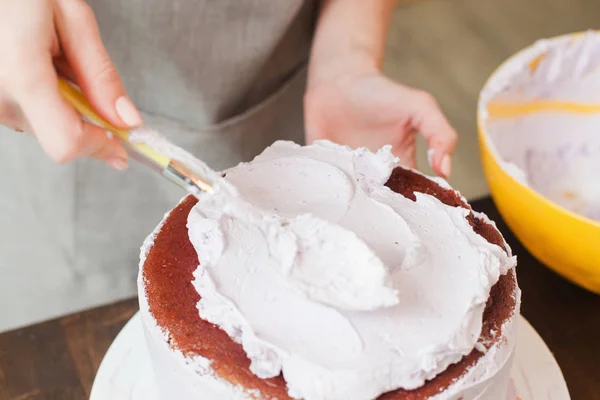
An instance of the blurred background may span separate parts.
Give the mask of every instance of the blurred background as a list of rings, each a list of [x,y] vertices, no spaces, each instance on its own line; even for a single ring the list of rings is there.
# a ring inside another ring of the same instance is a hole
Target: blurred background
[[[404,0],[396,12],[388,43],[384,69],[389,76],[408,85],[418,87],[430,92],[436,97],[459,134],[459,142],[453,165],[453,177],[449,182],[470,200],[487,195],[488,191],[480,163],[476,125],[476,105],[479,93],[487,78],[505,59],[538,39],[578,31],[600,27],[600,0]],[[419,154],[419,167],[427,172],[431,172],[427,165],[425,149],[421,140]]]

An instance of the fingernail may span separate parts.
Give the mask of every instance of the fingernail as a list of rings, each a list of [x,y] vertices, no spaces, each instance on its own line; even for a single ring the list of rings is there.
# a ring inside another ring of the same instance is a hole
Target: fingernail
[[[124,123],[131,127],[136,127],[142,123],[142,117],[129,98],[124,95],[117,100],[115,105],[117,113],[121,119]]]
[[[434,168],[433,161],[435,150],[431,148],[432,149],[428,149],[427,154],[427,159],[428,163],[431,168]]]
[[[128,165],[127,159],[116,157],[107,160],[107,163],[112,167],[116,169],[121,171],[127,169]]]
[[[450,176],[451,170],[451,160],[450,156],[446,154],[443,157],[440,164],[440,171],[442,175],[446,178]]]
[[[109,131],[106,131],[106,135],[109,140],[114,142],[115,143],[110,145],[112,145],[113,156],[110,158],[118,159],[122,159],[127,160],[128,156],[127,150],[123,147],[113,133]]]

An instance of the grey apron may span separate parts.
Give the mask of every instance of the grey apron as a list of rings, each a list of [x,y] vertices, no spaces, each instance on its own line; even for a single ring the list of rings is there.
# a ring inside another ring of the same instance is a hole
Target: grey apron
[[[302,105],[306,64],[316,16],[316,2],[304,0],[273,1],[269,0],[89,0],[96,14],[105,45],[121,73],[129,93],[149,123],[163,131],[171,140],[195,154],[218,170],[252,158],[276,139],[303,141]],[[134,295],[140,245],[165,212],[174,206],[184,193],[169,182],[134,164],[125,172],[119,173],[94,160],[82,160],[65,166],[53,165],[30,136],[0,127],[0,318],[0,331]]]

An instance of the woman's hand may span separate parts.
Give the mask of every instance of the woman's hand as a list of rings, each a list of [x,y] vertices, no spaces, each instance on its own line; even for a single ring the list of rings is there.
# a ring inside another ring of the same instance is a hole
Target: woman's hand
[[[374,151],[389,143],[404,165],[416,167],[415,146],[417,133],[421,133],[429,143],[429,161],[435,172],[444,177],[449,176],[451,168],[450,158],[457,140],[456,133],[447,121],[433,97],[427,93],[396,83],[381,74],[381,66],[389,24],[397,0],[325,0],[320,15],[312,51],[307,92],[305,98],[305,118],[307,142],[324,139],[356,147],[365,146]]]
[[[428,142],[430,163],[435,172],[447,178],[452,170],[450,158],[456,143],[457,135],[446,119],[433,97],[429,94],[391,81],[376,70],[376,69],[340,75],[323,82],[315,83],[309,86],[305,99],[305,113],[307,141],[311,142],[318,139],[325,139],[355,147],[363,146],[375,151],[385,145],[390,144],[394,153],[399,157],[403,165],[416,168],[416,134],[421,133]]]
[[[76,158],[89,156],[100,159],[117,169],[124,169],[127,165],[127,153],[120,143],[103,129],[83,121],[78,113],[64,101],[58,90],[57,75],[62,75],[79,85],[88,100],[101,116],[113,125],[123,129],[135,127],[141,123],[141,116],[127,96],[119,76],[102,43],[92,9],[82,0],[0,0],[0,99],[0,123],[16,130],[27,131],[35,136],[47,154],[56,162],[65,163]]]

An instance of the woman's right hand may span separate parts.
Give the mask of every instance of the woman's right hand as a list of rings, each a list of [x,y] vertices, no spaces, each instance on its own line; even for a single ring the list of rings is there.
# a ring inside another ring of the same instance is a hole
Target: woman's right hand
[[[89,5],[82,0],[0,0],[0,117],[0,123],[13,129],[33,133],[47,154],[56,162],[64,163],[80,157],[92,157],[103,160],[114,168],[123,169],[127,167],[127,153],[118,140],[101,128],[82,120],[80,115],[64,101],[58,90],[57,75],[64,76],[78,85],[88,100],[100,115],[114,126],[124,129],[136,127],[142,122],[141,116],[127,95],[120,78],[102,43],[94,14]]]

